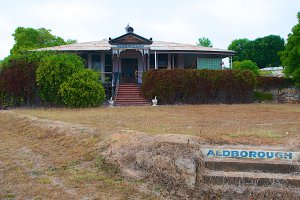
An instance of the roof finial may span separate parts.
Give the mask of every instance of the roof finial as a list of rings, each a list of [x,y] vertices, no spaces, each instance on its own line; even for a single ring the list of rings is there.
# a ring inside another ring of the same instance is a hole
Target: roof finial
[[[125,28],[126,32],[128,32],[128,28],[130,27],[129,24],[129,22]]]
[[[134,31],[134,29],[133,28],[129,26],[129,22],[128,24],[125,28],[126,32],[129,33],[133,33]]]

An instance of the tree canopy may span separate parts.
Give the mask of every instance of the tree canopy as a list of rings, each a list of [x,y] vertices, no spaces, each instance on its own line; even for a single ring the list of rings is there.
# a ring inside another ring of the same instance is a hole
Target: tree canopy
[[[284,66],[286,66],[285,70],[284,71],[287,76],[292,78],[295,82],[297,86],[300,86],[300,12],[298,12],[297,16],[298,20],[298,24],[297,24],[293,27],[292,32],[288,37],[286,47],[284,51],[280,52],[281,59]]]
[[[246,56],[245,58],[244,52],[245,46],[249,41],[250,43],[250,40],[246,38],[241,38],[243,39],[237,39],[232,41],[228,48],[230,50],[232,50],[236,52],[236,53],[233,57],[233,61],[241,61],[245,60]]]
[[[200,46],[209,47],[213,47],[213,45],[209,38],[203,37],[201,38],[199,38],[198,41],[197,45]]]
[[[271,35],[260,38],[258,38],[252,41],[245,38],[241,39],[233,40],[231,44],[229,45],[228,49],[236,51],[236,55],[233,57],[233,61],[253,60],[256,64],[257,62],[258,67],[261,68],[272,66],[279,66],[281,65],[280,58],[277,53],[283,50],[284,50],[284,39],[279,36],[274,35]]]
[[[10,51],[11,55],[19,53],[26,50],[30,50],[32,49],[48,47],[62,45],[74,43],[77,41],[75,40],[68,40],[66,41],[62,38],[51,34],[51,30],[43,28],[36,29],[32,28],[30,28],[18,27],[12,35],[14,37],[15,43],[13,47]]]

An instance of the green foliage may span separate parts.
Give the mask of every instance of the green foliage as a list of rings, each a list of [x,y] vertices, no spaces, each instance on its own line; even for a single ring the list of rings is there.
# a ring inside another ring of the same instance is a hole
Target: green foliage
[[[13,47],[10,52],[12,54],[17,54],[26,50],[30,50],[40,48],[55,46],[69,44],[77,42],[74,40],[69,40],[65,41],[63,38],[50,34],[51,30],[43,28],[36,29],[32,28],[30,28],[18,27],[15,31],[13,35],[14,37],[15,43]]]
[[[232,41],[228,48],[228,50],[232,50],[236,52],[234,56],[233,57],[233,62],[236,61],[241,61],[245,60],[246,56],[244,54],[245,45],[249,42],[250,42],[250,40],[245,38],[241,39],[237,39]]]
[[[259,68],[265,68],[263,67],[273,66],[273,67],[281,65],[280,58],[277,53],[283,50],[284,50],[284,39],[279,36],[274,35],[270,35],[262,38],[258,38],[252,41],[249,40],[244,38],[245,39],[239,39],[235,40],[229,45],[228,49],[236,51],[236,55],[233,57],[233,61],[236,61],[251,60],[257,64]]]
[[[257,63],[255,63],[250,60],[246,60],[242,61],[237,61],[233,62],[233,69],[240,70],[248,70],[252,71],[257,77],[259,74],[259,69],[256,64]]]
[[[60,87],[60,93],[62,97],[64,104],[69,107],[93,107],[98,106],[102,104],[105,98],[105,92],[103,87],[99,79],[99,73],[96,72],[89,69],[83,69],[71,75]]]
[[[209,38],[203,37],[201,38],[199,38],[198,41],[197,45],[200,46],[209,47],[213,47],[212,43]]]
[[[286,66],[284,72],[287,76],[292,78],[295,82],[297,86],[300,86],[300,11],[297,16],[298,18],[298,24],[293,27],[292,32],[288,37],[286,47],[284,51],[280,52],[281,59],[284,66]]]
[[[42,99],[50,103],[58,104],[62,104],[62,99],[59,93],[60,88],[61,84],[65,82],[72,74],[84,69],[83,60],[78,56],[74,54],[61,53],[57,54],[53,54],[44,58],[39,65],[36,74],[37,85],[39,86],[40,92]]]
[[[22,61],[28,63],[35,63],[37,66],[41,60],[45,57],[50,55],[54,53],[52,53],[47,51],[40,51],[38,52],[27,52],[16,54],[12,54],[7,57],[2,61],[1,66],[3,70],[10,67],[14,62],[18,62]],[[20,67],[22,67],[21,65]]]
[[[253,100],[256,101],[260,102],[265,101],[269,101],[273,100],[273,96],[272,93],[266,92],[254,91],[253,96]]]
[[[160,103],[167,103],[171,104],[178,103],[189,103],[193,104],[204,103],[247,103],[252,101],[252,93],[256,83],[256,79],[253,73],[247,70],[199,70],[175,69],[173,70],[150,70],[144,73],[142,88],[143,94],[147,99],[151,99],[156,95]]]

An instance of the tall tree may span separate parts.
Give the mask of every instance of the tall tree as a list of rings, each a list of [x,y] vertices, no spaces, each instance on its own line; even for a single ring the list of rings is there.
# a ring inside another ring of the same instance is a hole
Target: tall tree
[[[243,39],[237,39],[232,41],[230,45],[228,46],[228,50],[232,50],[236,52],[236,54],[232,57],[233,61],[241,61],[245,60],[244,49],[246,44],[250,42],[250,40],[246,38],[241,38]]]
[[[229,45],[228,49],[236,51],[236,55],[233,57],[233,61],[237,61],[250,60],[254,61],[259,66],[257,67],[262,68],[270,66],[279,66],[281,65],[280,58],[277,53],[283,50],[284,50],[284,39],[279,36],[274,35],[270,35],[265,37],[254,39],[256,40],[251,41],[247,39],[239,39],[235,40]]]
[[[43,28],[36,29],[32,28],[30,28],[18,27],[13,34],[15,42],[14,46],[13,47],[10,52],[12,54],[16,54],[25,50],[29,50],[39,48],[69,44],[74,43],[77,41],[75,40],[69,40],[65,41],[63,38],[50,34],[51,30]]]
[[[203,37],[201,38],[199,38],[198,41],[197,45],[200,46],[209,47],[213,47],[213,45],[209,38]]]
[[[260,38],[258,38],[245,45],[245,52],[247,59],[249,59],[257,63],[260,69],[261,68],[273,66],[273,67],[280,66],[281,64],[280,58],[278,55],[279,52],[284,50],[284,39],[279,36],[274,35],[271,35]]]
[[[297,16],[298,20],[298,24],[297,24],[293,27],[292,32],[288,37],[286,46],[285,50],[279,53],[281,57],[282,62],[285,67],[286,65],[285,71],[284,69],[285,74],[295,80],[296,85],[300,86],[300,12],[298,12]]]

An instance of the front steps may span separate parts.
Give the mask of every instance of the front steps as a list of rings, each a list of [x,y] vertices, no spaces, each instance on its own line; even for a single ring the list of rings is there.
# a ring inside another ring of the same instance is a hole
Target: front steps
[[[299,162],[268,161],[259,160],[243,159],[227,159],[205,158],[204,165],[206,169],[203,173],[203,178],[204,182],[217,185],[222,185],[226,184],[240,186],[285,186],[300,187],[300,166]]]
[[[120,84],[119,87],[116,99],[116,106],[141,106],[150,105],[150,102],[145,99],[141,94],[141,87],[135,84]]]

